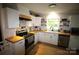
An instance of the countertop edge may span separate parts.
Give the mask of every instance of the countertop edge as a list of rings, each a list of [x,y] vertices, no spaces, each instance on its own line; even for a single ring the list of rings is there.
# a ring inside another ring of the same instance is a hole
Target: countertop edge
[[[64,35],[72,35],[70,33],[58,32],[46,31],[33,31],[28,33],[35,33],[33,34],[41,32],[49,33],[53,34],[52,33]]]

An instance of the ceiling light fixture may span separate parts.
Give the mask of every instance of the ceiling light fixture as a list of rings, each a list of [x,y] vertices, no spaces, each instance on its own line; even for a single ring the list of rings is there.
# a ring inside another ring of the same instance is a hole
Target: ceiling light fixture
[[[56,4],[49,4],[49,7],[56,7]]]

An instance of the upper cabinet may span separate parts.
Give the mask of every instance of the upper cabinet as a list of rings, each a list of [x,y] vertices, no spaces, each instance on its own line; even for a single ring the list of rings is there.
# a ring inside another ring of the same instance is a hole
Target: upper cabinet
[[[41,26],[41,17],[34,17],[33,16],[32,21],[33,26]]]
[[[7,20],[7,24],[8,26],[6,27],[10,28],[14,28],[19,27],[19,12],[17,10],[9,8],[4,8],[5,12],[6,20]]]

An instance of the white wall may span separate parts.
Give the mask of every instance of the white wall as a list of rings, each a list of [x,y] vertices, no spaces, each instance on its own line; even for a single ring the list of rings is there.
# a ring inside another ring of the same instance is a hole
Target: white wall
[[[29,13],[29,9],[25,6],[22,4],[16,4],[18,5],[18,9],[20,14],[29,15],[31,15]]]
[[[11,36],[16,35],[16,31],[15,33],[16,29],[14,28],[11,29],[7,28],[6,16],[3,10],[3,8],[1,8],[1,23],[2,29],[3,39],[4,39]]]
[[[2,6],[3,4],[3,8],[7,7],[18,10],[17,4],[15,3],[3,3]]]
[[[2,32],[2,37],[4,41],[6,34],[5,27],[5,23],[4,19],[5,19],[2,11],[2,7],[0,8],[1,12],[1,24],[2,28],[1,26]],[[1,6],[1,5],[0,4],[0,6]]]

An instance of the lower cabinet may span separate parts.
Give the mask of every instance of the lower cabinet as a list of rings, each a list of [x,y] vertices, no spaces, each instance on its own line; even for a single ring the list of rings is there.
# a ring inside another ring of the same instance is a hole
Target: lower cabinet
[[[41,42],[50,43],[48,44],[58,45],[58,34],[54,33],[42,32],[39,34],[39,41]]]
[[[36,44],[38,42],[39,38],[39,33],[35,33],[35,43],[33,44]]]
[[[25,44],[24,46],[25,42],[26,41],[22,40],[15,43],[11,43],[13,42],[6,41],[6,44],[4,50],[5,55],[24,55],[25,53]]]
[[[55,33],[53,34],[48,35],[51,37],[49,37],[50,39],[49,38],[50,42],[49,43],[56,45],[58,45],[58,34]]]
[[[39,40],[38,41],[42,42],[46,42],[46,38],[44,37],[46,37],[45,34],[46,33],[40,32],[39,35]]]

